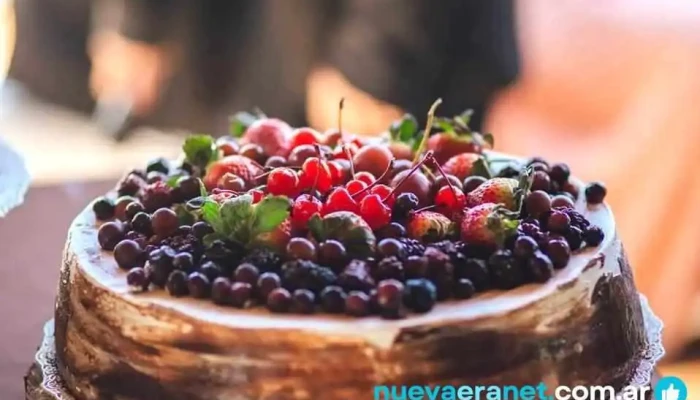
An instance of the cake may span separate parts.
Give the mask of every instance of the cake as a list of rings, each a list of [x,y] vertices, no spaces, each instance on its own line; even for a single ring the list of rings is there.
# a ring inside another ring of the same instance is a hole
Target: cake
[[[56,357],[61,378],[76,399],[371,399],[375,385],[525,384],[626,386],[648,347],[640,301],[602,184],[585,184],[571,177],[567,166],[535,158],[526,160],[489,151],[493,138],[468,130],[468,115],[433,120],[431,112],[427,126],[439,128],[421,130],[410,115],[392,125],[386,138],[369,140],[336,131],[320,134],[309,128],[294,129],[274,118],[238,118],[231,128],[236,136],[215,140],[203,134],[186,139],[181,160],[156,160],[126,175],[113,191],[80,212],[70,228],[62,267],[55,316]]]

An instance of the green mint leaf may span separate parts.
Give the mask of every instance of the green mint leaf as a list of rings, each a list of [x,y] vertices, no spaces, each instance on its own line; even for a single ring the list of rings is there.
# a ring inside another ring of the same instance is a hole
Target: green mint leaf
[[[208,135],[195,135],[187,138],[183,146],[183,151],[188,162],[194,166],[203,170],[210,162],[215,161],[218,157],[218,151],[215,144],[214,138]]]
[[[308,223],[308,227],[311,234],[317,242],[325,241],[326,237],[324,231],[323,220],[320,215],[314,214],[310,219]]]
[[[184,204],[178,204],[174,206],[174,210],[178,218],[180,225],[191,225],[195,222],[196,218],[194,213],[190,212]]]
[[[349,254],[362,258],[370,257],[374,252],[376,243],[376,239],[372,231],[360,217],[351,212],[340,211],[329,214],[323,217],[322,240],[332,239],[340,241],[346,248]],[[313,228],[312,233],[316,228]]]
[[[455,127],[452,120],[448,118],[440,117],[435,117],[433,123],[433,128],[434,128],[441,132],[446,132],[448,133],[455,132]]]
[[[484,142],[486,142],[493,150],[494,146],[494,138],[493,134],[489,133],[484,133],[482,135]]]
[[[393,122],[389,130],[393,140],[409,144],[416,139],[417,134],[419,131],[419,127],[417,119],[412,114],[406,114],[400,119]]]
[[[481,176],[489,180],[493,175],[488,163],[484,157],[480,157],[472,164],[471,175],[474,176]]]
[[[516,209],[521,211],[524,204],[524,201],[530,192],[531,188],[534,178],[534,171],[531,166],[527,166],[521,170],[518,181],[518,186],[515,191],[514,194],[515,205]]]
[[[166,184],[168,187],[173,188],[177,187],[178,180],[184,175],[178,174],[178,175],[174,175],[167,178]]]
[[[255,235],[272,231],[284,221],[289,215],[289,199],[285,196],[269,196],[264,198],[254,206],[254,223],[253,230]]]
[[[203,199],[203,203],[200,209],[202,217],[202,219],[211,225],[215,232],[224,235],[226,234],[225,227],[221,215],[220,210],[220,206],[214,201],[206,197]]]
[[[254,220],[254,212],[252,204],[252,196],[247,194],[228,199],[221,204],[220,211],[221,217],[226,234],[229,239],[246,245],[252,238],[252,231]]]
[[[245,132],[251,124],[257,120],[265,115],[261,113],[257,115],[247,112],[239,112],[229,118],[229,132],[231,136],[238,137],[242,137]]]

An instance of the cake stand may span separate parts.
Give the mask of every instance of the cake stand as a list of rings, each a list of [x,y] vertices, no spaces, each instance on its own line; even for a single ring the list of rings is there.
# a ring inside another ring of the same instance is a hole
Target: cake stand
[[[30,177],[23,159],[17,152],[12,149],[0,138],[0,218],[4,217],[10,210],[22,203],[30,181]]]
[[[56,361],[54,333],[54,320],[49,320],[44,327],[44,338],[37,352],[33,363],[25,377],[25,386],[26,400],[80,400],[71,395],[59,375]],[[630,386],[653,386],[656,366],[664,354],[662,343],[662,335],[663,324],[651,309],[646,298],[640,294],[640,300],[644,316],[645,326],[647,333],[648,346],[637,369],[629,381]]]

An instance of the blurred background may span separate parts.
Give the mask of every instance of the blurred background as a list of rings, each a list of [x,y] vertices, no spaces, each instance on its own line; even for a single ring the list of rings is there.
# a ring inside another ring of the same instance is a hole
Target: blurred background
[[[700,288],[700,183],[695,172],[700,151],[700,115],[695,108],[700,99],[700,3],[692,1],[628,0],[593,1],[499,0],[490,1],[316,0],[201,1],[163,0],[0,0],[0,136],[23,154],[34,180],[25,204],[0,223],[0,269],[20,272],[29,278],[0,283],[0,319],[5,322],[0,341],[0,391],[21,399],[21,378],[40,339],[42,324],[51,317],[61,252],[69,222],[92,198],[106,191],[124,171],[155,156],[175,156],[186,131],[225,134],[229,114],[256,106],[293,124],[325,129],[336,126],[337,100],[345,96],[344,130],[367,134],[380,132],[406,111],[422,116],[436,97],[445,99],[438,113],[452,116],[468,107],[476,109],[474,127],[495,133],[498,150],[568,162],[579,178],[604,181],[639,287],[666,324],[665,343],[669,354],[661,372],[683,377],[700,393]]]

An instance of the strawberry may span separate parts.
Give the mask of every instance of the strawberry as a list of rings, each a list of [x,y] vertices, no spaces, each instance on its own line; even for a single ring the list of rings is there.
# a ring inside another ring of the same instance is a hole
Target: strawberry
[[[449,218],[439,213],[431,211],[422,211],[411,215],[407,227],[408,236],[414,239],[432,242],[442,240],[454,231],[455,226]]]
[[[447,162],[450,158],[463,153],[474,153],[481,154],[487,142],[483,138],[480,134],[475,132],[464,135],[453,132],[442,132],[433,135],[428,139],[426,149],[433,150],[435,159],[441,164]]]
[[[472,208],[465,210],[461,224],[461,237],[463,241],[467,243],[492,247],[500,247],[507,236],[515,232],[519,222],[513,212],[506,210],[502,205],[491,203],[485,203]]]
[[[217,183],[222,176],[227,173],[232,173],[243,179],[247,186],[251,186],[254,182],[255,177],[263,173],[263,168],[256,162],[246,157],[239,155],[230,155],[213,162],[207,167],[207,171],[203,180],[206,187],[210,189],[216,187]]]
[[[489,203],[502,204],[508,209],[515,210],[517,206],[516,201],[516,191],[519,186],[519,181],[511,178],[492,178],[483,183],[467,195],[467,203],[468,207],[474,207],[482,204]]]
[[[240,141],[241,144],[252,143],[260,145],[267,156],[271,156],[278,155],[283,156],[287,154],[289,148],[288,139],[293,129],[284,121],[274,118],[263,118],[255,121],[246,129]]]
[[[449,158],[442,167],[445,173],[453,175],[457,177],[461,181],[472,174],[473,166],[476,161],[480,159],[480,155],[475,153],[462,153]]]

